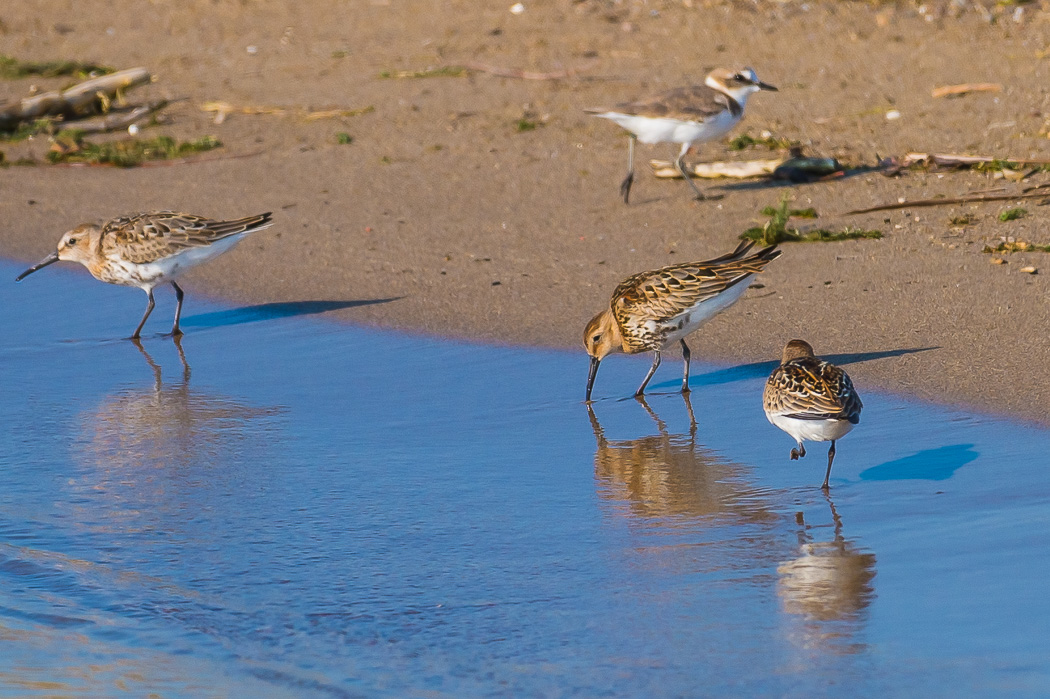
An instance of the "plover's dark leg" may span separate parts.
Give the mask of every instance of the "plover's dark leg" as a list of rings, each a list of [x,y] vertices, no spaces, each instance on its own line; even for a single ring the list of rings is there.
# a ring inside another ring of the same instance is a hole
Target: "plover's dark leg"
[[[177,336],[182,334],[179,324],[184,296],[184,292],[178,284],[174,280],[171,283],[175,291],[177,302],[174,324],[171,332],[172,336]]]
[[[147,319],[154,308],[155,303],[152,289],[147,290],[148,300],[148,304],[145,312],[139,324],[130,339],[139,339],[141,331]]]
[[[650,369],[642,383],[636,392],[635,397],[642,396],[646,387],[660,364],[661,360],[661,355],[659,351],[654,352],[654,360]]]
[[[634,168],[633,164],[634,152],[634,148],[636,137],[634,134],[630,134],[629,141],[629,166],[627,174],[620,187],[620,192],[625,204],[629,203],[629,196],[634,177]]]
[[[825,478],[822,487],[824,491],[829,491],[829,479],[833,461],[836,452],[835,447],[835,440],[832,439],[828,454],[828,465]]]
[[[675,167],[689,185],[694,191],[696,200],[704,200],[706,197],[699,189],[694,182],[692,177],[687,173],[684,167],[684,158],[690,147],[691,143],[684,143],[675,162]]]
[[[684,339],[680,340],[682,349],[684,364],[684,374],[682,388],[682,393],[686,393],[690,392],[689,384],[690,362],[691,353],[688,346]]]
[[[799,441],[798,443],[798,447],[791,450],[790,455],[791,460],[797,460],[802,457],[806,456],[806,450],[805,450],[803,442]]]

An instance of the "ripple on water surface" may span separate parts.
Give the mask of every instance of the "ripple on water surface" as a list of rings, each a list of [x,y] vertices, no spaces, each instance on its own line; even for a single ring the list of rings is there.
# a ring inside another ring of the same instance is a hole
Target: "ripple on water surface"
[[[1043,555],[1050,515],[1049,433],[1019,423],[899,400],[865,390],[863,423],[839,444],[830,498],[820,492],[825,452],[818,444],[802,462],[789,462],[790,439],[764,421],[760,388],[773,363],[695,368],[691,400],[677,394],[677,368],[662,367],[647,402],[627,400],[649,359],[614,357],[603,363],[590,410],[581,401],[588,363],[582,353],[500,348],[438,341],[325,323],[318,312],[397,299],[328,299],[224,309],[189,295],[181,345],[152,334],[140,346],[121,340],[141,314],[141,293],[97,284],[82,274],[56,267],[16,285],[0,284],[3,488],[0,492],[0,693],[16,695],[158,693],[168,696],[598,695],[800,694],[973,693],[1043,694],[1050,690],[1050,634],[1045,583],[1050,567]],[[896,360],[903,347],[832,357],[838,364]],[[162,293],[146,333],[164,328],[174,302]],[[14,277],[21,268],[0,263],[0,278]]]

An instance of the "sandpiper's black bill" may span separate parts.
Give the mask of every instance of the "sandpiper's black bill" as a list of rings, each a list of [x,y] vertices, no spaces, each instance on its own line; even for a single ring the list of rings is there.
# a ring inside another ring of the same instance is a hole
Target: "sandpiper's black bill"
[[[601,360],[595,357],[591,357],[589,373],[586,390],[586,401],[590,403],[592,389],[598,368]]]
[[[57,251],[52,253],[35,265],[20,274],[15,280],[17,283],[30,274],[42,268],[58,261],[59,261],[58,253]]]

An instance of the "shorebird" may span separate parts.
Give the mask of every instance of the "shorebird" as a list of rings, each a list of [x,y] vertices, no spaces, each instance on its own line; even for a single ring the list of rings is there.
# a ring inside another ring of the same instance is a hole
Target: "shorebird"
[[[599,363],[610,353],[622,351],[628,354],[651,351],[655,353],[653,364],[634,396],[641,396],[661,361],[661,353],[678,341],[681,345],[684,361],[683,393],[688,392],[690,352],[684,339],[711,318],[737,301],[748,287],[748,280],[781,254],[774,245],[747,256],[754,243],[745,241],[730,253],[708,261],[685,263],[633,275],[619,284],[614,291],[608,308],[597,314],[586,326],[583,339],[585,348],[591,359],[585,399],[589,402]]]
[[[822,489],[829,490],[829,479],[835,452],[836,441],[850,432],[860,419],[862,402],[846,372],[828,362],[815,357],[812,347],[805,341],[796,339],[787,343],[783,351],[781,363],[771,374],[764,388],[763,399],[764,412],[771,423],[791,436],[799,445],[790,451],[790,459],[796,460],[807,455],[803,441],[830,441],[827,470]]]
[[[629,170],[620,187],[621,196],[627,204],[634,177],[634,146],[636,139],[648,144],[663,143],[681,144],[681,149],[675,161],[675,167],[692,189],[698,201],[705,198],[684,168],[684,158],[690,147],[697,143],[715,140],[730,131],[742,118],[748,97],[753,93],[762,90],[777,91],[776,87],[760,81],[752,68],[744,68],[739,71],[717,69],[708,74],[703,85],[677,88],[649,98],[620,104],[611,109],[587,109],[586,112],[614,122],[629,132]]]
[[[102,224],[81,224],[64,234],[58,243],[57,250],[18,276],[16,282],[46,266],[61,260],[78,262],[84,265],[96,279],[108,283],[142,288],[148,296],[148,307],[130,339],[137,339],[155,304],[153,289],[164,282],[172,283],[178,303],[171,335],[181,335],[179,325],[184,293],[174,279],[187,269],[217,256],[230,249],[246,234],[272,226],[270,212],[224,222],[190,214],[163,211],[137,214],[112,219]]]

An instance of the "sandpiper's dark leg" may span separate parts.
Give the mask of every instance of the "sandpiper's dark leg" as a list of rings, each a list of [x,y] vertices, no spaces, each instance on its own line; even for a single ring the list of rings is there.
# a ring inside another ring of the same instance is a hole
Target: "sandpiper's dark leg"
[[[684,339],[681,339],[681,343],[684,362],[684,375],[682,389],[682,393],[686,393],[690,392],[689,384],[690,362],[691,355],[689,348]]]
[[[654,360],[650,369],[635,395],[637,397],[643,395],[645,389],[661,362],[661,356],[659,351],[654,352]]]
[[[620,187],[620,192],[625,204],[629,204],[629,194],[633,183],[634,175],[634,168],[633,164],[634,154],[634,148],[636,137],[634,134],[630,134],[629,143],[629,166],[627,174]]]
[[[797,460],[802,457],[805,457],[806,451],[803,443],[799,440],[797,449],[793,448],[790,453],[791,460]]]
[[[155,304],[152,288],[147,291],[148,299],[148,304],[145,312],[138,326],[131,337],[131,339],[139,339],[141,331],[147,319],[154,308]]]
[[[683,144],[680,152],[675,162],[675,166],[678,171],[693,190],[695,195],[695,200],[704,200],[706,197],[699,189],[694,182],[692,177],[687,173],[684,167],[684,158],[688,151],[691,144]]]
[[[174,280],[171,283],[175,291],[177,302],[174,324],[171,332],[172,336],[177,336],[182,334],[179,324],[184,296],[184,292],[178,284]]]
[[[824,482],[823,482],[822,488],[825,492],[829,490],[829,479],[833,461],[836,452],[835,447],[835,440],[832,440],[828,455],[828,465]]]

